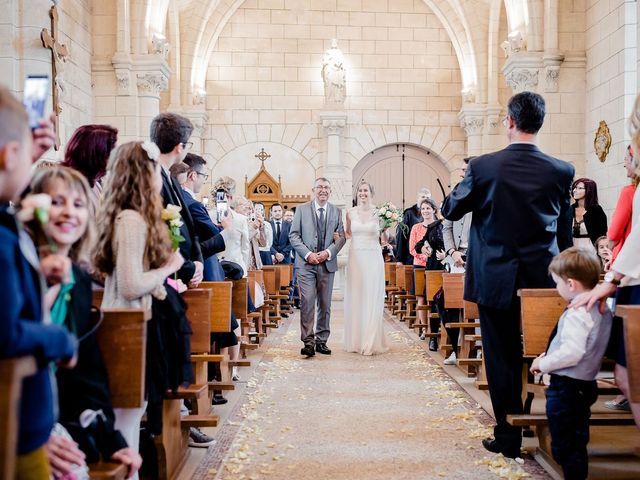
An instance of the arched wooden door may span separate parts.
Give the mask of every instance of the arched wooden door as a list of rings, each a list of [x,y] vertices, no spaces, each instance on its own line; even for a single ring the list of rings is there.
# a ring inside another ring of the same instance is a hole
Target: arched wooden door
[[[438,181],[448,191],[448,186],[450,175],[449,171],[437,156],[425,149],[413,145],[401,144],[392,144],[377,149],[360,160],[353,171],[353,198],[356,199],[357,186],[364,180],[372,184],[375,189],[375,204],[391,201],[399,207],[407,208],[415,204],[418,190],[423,187],[427,187],[432,193],[432,198],[439,203],[443,200],[443,193]]]

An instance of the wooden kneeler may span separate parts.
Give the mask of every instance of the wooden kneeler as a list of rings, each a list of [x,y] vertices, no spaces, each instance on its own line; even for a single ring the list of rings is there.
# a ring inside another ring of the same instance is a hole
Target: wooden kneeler
[[[36,373],[36,362],[34,357],[19,357],[0,360],[0,478],[13,479],[15,470],[17,453],[18,432],[20,413],[20,401],[23,379]]]

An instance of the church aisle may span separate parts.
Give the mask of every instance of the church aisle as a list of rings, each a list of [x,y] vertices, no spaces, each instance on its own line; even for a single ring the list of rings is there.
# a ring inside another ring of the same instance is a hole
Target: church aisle
[[[334,301],[331,336],[328,346],[334,351],[331,356],[317,355],[309,360],[300,356],[298,312],[270,336],[264,357],[249,380],[243,397],[217,434],[219,445],[231,445],[226,453],[220,448],[211,448],[191,478],[228,480],[253,479],[438,479],[549,478],[534,460],[528,460],[522,466],[511,460],[509,464],[482,449],[480,439],[490,434],[491,418],[430,358],[419,344],[393,320],[386,320],[385,331],[390,351],[382,356],[366,357],[342,351],[343,330],[342,303]]]

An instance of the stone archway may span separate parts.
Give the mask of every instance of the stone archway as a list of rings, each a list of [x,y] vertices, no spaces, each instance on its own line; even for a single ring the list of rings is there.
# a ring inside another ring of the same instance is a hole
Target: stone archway
[[[398,144],[385,145],[369,153],[360,160],[355,167],[352,176],[354,193],[362,180],[369,182],[375,186],[376,202],[391,201],[399,207],[407,208],[414,204],[417,191],[422,187],[426,187],[431,190],[433,199],[440,203],[443,199],[442,187],[448,193],[450,172],[438,155],[423,147],[410,144]]]

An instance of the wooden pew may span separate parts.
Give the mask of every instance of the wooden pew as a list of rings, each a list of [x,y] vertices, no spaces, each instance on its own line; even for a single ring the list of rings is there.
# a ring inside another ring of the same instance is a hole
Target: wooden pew
[[[16,465],[18,433],[20,410],[20,401],[23,379],[36,373],[37,369],[35,358],[31,357],[0,359],[0,478],[13,479]]]
[[[472,355],[476,350],[475,343],[477,339],[475,333],[475,329],[479,327],[479,322],[475,322],[475,318],[468,318],[465,314],[465,303],[472,305],[476,305],[471,302],[467,302],[463,299],[464,283],[464,273],[443,273],[443,287],[445,298],[445,308],[451,308],[460,309],[462,313],[462,321],[449,323],[447,328],[458,328],[461,330],[460,334],[461,346],[457,360],[457,366],[468,376],[475,376],[481,368],[482,360],[477,358],[477,355]],[[441,343],[447,338],[446,331],[443,327],[442,330]],[[443,353],[447,356],[449,353],[446,349]]]
[[[250,349],[256,349],[257,345],[248,343],[248,338],[245,333],[248,331],[251,325],[248,319],[248,306],[249,282],[248,278],[243,278],[233,282],[232,299],[232,309],[238,321],[241,325],[243,334],[239,340],[243,358],[246,358],[246,351]],[[245,360],[240,360],[229,363],[229,368],[234,366],[238,367],[243,366],[250,366],[250,362]]]
[[[630,401],[635,402],[640,402],[640,306],[636,305],[621,305],[616,307],[616,314],[623,319],[623,324],[628,376],[629,375]]]
[[[393,302],[392,297],[393,299],[392,293],[397,291],[398,287],[396,285],[396,263],[385,262],[384,266],[385,270],[385,288],[386,296],[385,303],[388,309],[390,309]]]
[[[264,324],[265,322],[265,312],[268,316],[268,307],[261,306],[263,307],[257,307],[257,311],[247,314],[247,317],[251,324],[249,331],[246,332],[247,337],[249,337],[252,342],[259,345],[261,339],[266,336]],[[256,289],[256,285],[264,285],[264,274],[262,270],[253,270],[248,272],[248,279],[249,291],[252,299],[256,299]]]
[[[102,323],[96,334],[100,350],[107,370],[112,406],[116,408],[141,408],[144,404],[146,355],[147,322],[151,317],[151,311],[140,309],[103,309],[99,311],[102,316]],[[111,462],[100,462],[89,465],[91,478],[120,480],[125,478],[127,470],[124,465]],[[103,290],[94,290],[92,304],[99,307],[102,302]]]
[[[405,300],[413,297],[409,292],[411,288],[410,283],[407,283],[407,277],[406,273],[407,269],[412,268],[411,266],[400,265],[396,265],[396,283],[398,290],[393,293],[393,299],[392,314],[396,316],[400,321],[404,321],[404,318],[407,313],[407,309],[405,307]]]
[[[402,308],[407,311],[405,312],[403,320],[407,322],[409,328],[413,328],[414,324],[417,322],[418,310],[417,311],[418,298],[423,298],[426,286],[425,279],[425,270],[421,268],[416,269],[412,267],[411,269],[405,267],[403,270],[404,276],[404,283],[407,287],[406,297],[404,300],[404,305]],[[410,294],[411,286],[412,284],[414,287],[414,293]]]
[[[426,323],[417,323],[413,326],[419,328],[419,332],[426,338],[435,337],[439,336],[439,333],[433,332],[430,331],[430,319],[439,318],[439,314],[433,310],[433,297],[443,285],[442,275],[445,271],[441,270],[425,270],[425,288],[424,292],[425,298],[425,304],[416,307],[416,310],[421,311],[426,311]]]
[[[264,266],[262,270],[263,271],[264,283],[268,298],[265,299],[265,303],[268,307],[268,315],[267,322],[264,323],[265,327],[276,328],[282,319],[280,312],[281,305],[280,301],[289,297],[280,293],[280,270],[274,266]]]

